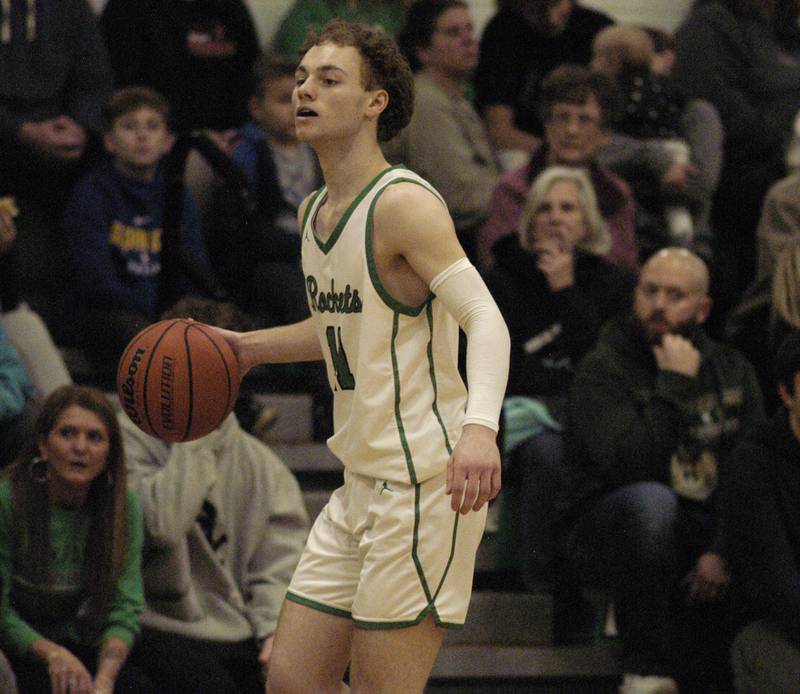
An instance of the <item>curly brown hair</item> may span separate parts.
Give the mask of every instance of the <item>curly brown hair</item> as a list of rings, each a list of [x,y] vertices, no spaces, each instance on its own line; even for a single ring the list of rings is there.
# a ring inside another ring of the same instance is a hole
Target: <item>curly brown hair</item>
[[[314,46],[330,43],[345,47],[351,46],[357,49],[362,58],[363,69],[362,84],[366,90],[385,89],[388,95],[388,105],[379,117],[377,137],[382,142],[390,140],[409,124],[413,110],[414,98],[413,75],[408,63],[392,37],[381,30],[372,29],[359,24],[340,20],[331,20],[320,31],[309,33],[300,50],[302,55]]]

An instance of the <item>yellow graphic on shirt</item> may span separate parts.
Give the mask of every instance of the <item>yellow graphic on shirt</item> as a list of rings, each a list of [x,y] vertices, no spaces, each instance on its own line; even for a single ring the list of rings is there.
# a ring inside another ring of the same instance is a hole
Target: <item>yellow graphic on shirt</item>
[[[685,447],[681,447],[672,457],[670,467],[671,485],[675,492],[682,497],[702,502],[708,499],[717,487],[718,479],[718,463],[716,458],[710,450],[703,450],[696,456],[688,455],[688,451]]]

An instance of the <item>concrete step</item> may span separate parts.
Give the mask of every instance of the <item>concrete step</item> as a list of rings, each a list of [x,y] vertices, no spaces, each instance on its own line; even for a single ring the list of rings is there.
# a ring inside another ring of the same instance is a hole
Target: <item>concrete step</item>
[[[324,443],[316,443],[312,442],[296,443],[277,442],[269,444],[272,449],[288,466],[294,473],[342,473],[343,469],[342,463],[333,455]]]
[[[292,443],[311,442],[313,438],[313,401],[311,395],[307,394],[283,393],[258,394],[253,398],[264,406],[275,407],[276,417],[273,423],[263,437],[265,441],[271,444],[276,443]]]
[[[561,646],[510,646],[489,644],[471,645],[445,643],[434,666],[431,677],[432,681],[453,679],[466,680],[508,680],[531,681],[546,678],[615,678],[621,675],[618,653],[612,647],[589,645]]]
[[[499,646],[550,646],[553,642],[553,599],[550,594],[540,593],[506,592],[482,590],[473,592],[467,619],[463,628],[447,631],[445,642],[448,646],[489,644]]]

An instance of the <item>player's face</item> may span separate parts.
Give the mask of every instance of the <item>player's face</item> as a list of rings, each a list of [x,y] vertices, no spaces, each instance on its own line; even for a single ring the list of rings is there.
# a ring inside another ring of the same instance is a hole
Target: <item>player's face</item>
[[[40,455],[47,463],[51,490],[55,498],[70,496],[76,492],[87,491],[92,482],[102,473],[106,466],[110,449],[110,438],[108,430],[102,419],[95,413],[78,405],[73,404],[66,408],[58,417],[53,428],[39,444]]]
[[[602,112],[599,104],[594,96],[590,96],[582,105],[566,102],[558,102],[554,104],[545,125],[545,136],[548,144],[551,164],[584,165],[590,161],[602,144],[603,133],[602,126]]]
[[[128,174],[139,177],[152,175],[156,168],[161,157],[169,150],[172,140],[163,115],[151,107],[143,106],[135,110],[118,117],[105,137],[106,149],[116,157],[118,167]]]
[[[362,59],[356,47],[325,43],[313,47],[306,53],[297,69],[293,97],[296,130],[298,139],[311,143],[327,140],[348,139],[358,133],[364,122],[373,93],[364,88],[362,78]]]
[[[268,81],[264,86],[264,94],[260,98],[252,97],[250,104],[250,110],[253,120],[271,137],[281,143],[288,143],[297,142],[294,118],[294,107],[292,101],[292,96],[294,88],[294,78],[290,75]]]
[[[578,190],[574,183],[570,181],[555,181],[551,186],[542,200],[532,219],[532,241],[541,241],[547,239],[553,239],[557,241],[562,251],[572,252],[578,242],[585,238],[587,231],[585,217],[580,201]]]
[[[453,7],[446,10],[437,18],[430,46],[419,50],[418,55],[423,67],[462,79],[468,77],[476,67],[478,60],[478,43],[475,36],[473,23],[467,8]]]
[[[675,258],[652,258],[642,269],[635,293],[634,315],[644,336],[650,343],[659,343],[664,334],[689,334],[698,325],[705,321],[710,307],[709,299],[696,274],[691,267]]]

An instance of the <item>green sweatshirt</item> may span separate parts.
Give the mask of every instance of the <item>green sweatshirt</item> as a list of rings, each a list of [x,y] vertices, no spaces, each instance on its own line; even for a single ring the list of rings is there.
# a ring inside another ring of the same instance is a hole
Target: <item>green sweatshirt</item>
[[[597,345],[580,364],[571,390],[567,436],[568,483],[564,503],[566,514],[573,517],[599,496],[627,484],[644,481],[656,481],[671,485],[678,495],[702,504],[712,505],[721,468],[744,431],[764,418],[762,397],[753,367],[735,348],[713,341],[699,328],[690,339],[701,354],[700,368],[696,378],[658,369],[651,348],[638,337],[628,317],[610,321],[601,332]]]
[[[52,581],[47,585],[33,585],[22,573],[18,554],[18,524],[13,517],[10,481],[4,479],[0,484],[0,580],[2,584],[2,600],[0,604],[0,646],[18,655],[26,653],[33,641],[42,636],[59,644],[70,641],[90,645],[99,645],[113,637],[120,638],[130,646],[139,632],[139,619],[144,603],[141,575],[141,555],[143,539],[143,522],[139,503],[134,493],[128,492],[128,526],[129,544],[125,566],[111,597],[103,620],[90,620],[82,609],[86,599],[83,590],[84,558],[90,525],[90,518],[83,509],[68,509],[57,506],[51,506],[51,547],[54,564]]]

